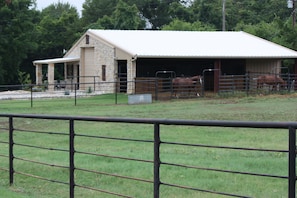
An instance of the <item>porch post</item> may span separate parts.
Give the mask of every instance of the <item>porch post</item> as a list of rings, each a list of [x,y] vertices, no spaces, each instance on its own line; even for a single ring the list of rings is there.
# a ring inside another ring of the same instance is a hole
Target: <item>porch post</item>
[[[67,74],[67,68],[68,66],[66,62],[64,64],[64,78],[65,82],[68,77]]]
[[[35,67],[36,81],[36,85],[42,84],[42,64],[39,64],[35,65],[36,69]]]
[[[133,60],[127,60],[127,93],[130,94],[135,93],[135,89],[136,85],[135,86],[136,70],[136,61],[132,59]]]
[[[74,83],[78,83],[78,79],[79,73],[78,74],[79,68],[79,64],[74,64],[73,67],[73,81]]]
[[[48,63],[48,90],[50,91],[54,91],[54,68],[55,64],[54,63],[50,63],[49,65]]]

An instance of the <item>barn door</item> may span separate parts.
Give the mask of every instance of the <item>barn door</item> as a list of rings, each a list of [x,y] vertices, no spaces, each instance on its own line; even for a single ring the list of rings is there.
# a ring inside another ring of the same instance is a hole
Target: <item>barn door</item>
[[[126,93],[127,91],[127,60],[118,60],[118,76],[119,82],[117,91],[118,90],[119,92]]]
[[[82,52],[81,50],[82,56],[82,61],[81,59],[82,64],[81,65],[80,82],[84,84],[81,84],[81,88],[84,89],[91,85],[93,83],[93,79],[88,77],[89,76],[94,76],[95,61],[94,58],[95,57],[94,52],[94,48],[82,48]]]

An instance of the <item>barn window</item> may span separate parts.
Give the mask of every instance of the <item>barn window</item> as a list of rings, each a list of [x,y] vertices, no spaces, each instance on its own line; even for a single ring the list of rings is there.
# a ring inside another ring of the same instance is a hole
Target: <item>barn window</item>
[[[86,35],[86,44],[89,44],[89,35]]]
[[[74,66],[72,65],[68,65],[67,68],[67,76],[72,77],[73,77],[73,70]]]
[[[102,65],[102,81],[106,81],[106,65]]]

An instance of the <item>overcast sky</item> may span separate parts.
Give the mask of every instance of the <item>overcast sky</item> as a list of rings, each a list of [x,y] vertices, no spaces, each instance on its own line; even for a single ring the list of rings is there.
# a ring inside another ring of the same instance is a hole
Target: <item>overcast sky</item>
[[[75,6],[80,14],[82,9],[82,4],[86,1],[84,0],[36,0],[37,5],[37,9],[40,10],[41,10],[54,3],[59,3],[57,2],[66,3],[68,2],[71,5]]]

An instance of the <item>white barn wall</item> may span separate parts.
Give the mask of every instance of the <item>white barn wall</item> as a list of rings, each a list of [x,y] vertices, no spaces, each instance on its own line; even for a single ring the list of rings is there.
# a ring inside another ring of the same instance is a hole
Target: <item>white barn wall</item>
[[[135,93],[135,84],[133,81],[135,80],[136,74],[136,59],[133,59],[131,55],[118,48],[117,47],[115,51],[116,53],[116,59],[119,60],[127,60],[127,82],[128,80],[127,87],[127,92],[128,94]],[[116,65],[116,71],[117,69],[117,63]],[[118,74],[118,71],[117,72]]]
[[[115,67],[115,56],[114,58],[115,53],[114,48],[106,43],[101,41],[97,38],[89,34],[89,44],[86,44],[86,33],[70,50],[64,57],[81,57],[80,68],[80,72],[79,76],[95,76],[96,86],[96,90],[101,90],[105,92],[112,93],[115,89],[115,85],[112,83],[99,83],[104,81],[102,81],[102,66],[105,65],[106,67],[106,82],[115,82],[115,72],[116,74]],[[93,65],[85,66],[85,56],[84,52],[89,49],[93,49],[94,55]],[[94,77],[87,77],[85,78],[80,78],[80,83],[94,83]],[[93,87],[93,85],[88,85],[82,86],[79,88],[85,89],[89,87]]]
[[[280,71],[281,64],[281,60],[269,59],[247,59],[246,62],[246,70],[247,72],[256,73],[279,73]]]
[[[272,73],[275,74],[279,74],[281,70],[281,60],[273,59],[247,59],[246,62],[246,71],[256,75],[255,77],[253,74],[253,77],[251,81],[250,80],[250,85],[249,85],[251,89],[257,89],[257,75],[264,74],[268,74]]]

